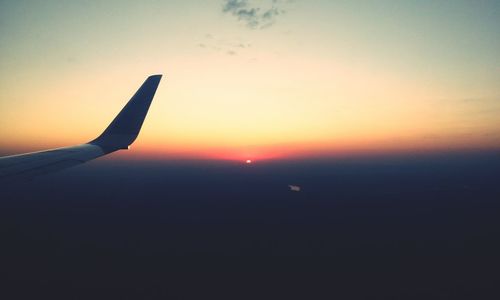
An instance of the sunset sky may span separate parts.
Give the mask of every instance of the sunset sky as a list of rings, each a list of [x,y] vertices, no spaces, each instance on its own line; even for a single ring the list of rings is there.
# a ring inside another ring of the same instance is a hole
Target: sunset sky
[[[388,153],[500,148],[500,1],[408,1],[256,0],[204,1],[185,0],[177,1],[0,1],[0,153],[7,154],[73,145],[90,141],[102,132],[149,74],[164,74],[140,135],[130,151],[113,156],[124,158],[176,158],[259,159],[381,153]]]

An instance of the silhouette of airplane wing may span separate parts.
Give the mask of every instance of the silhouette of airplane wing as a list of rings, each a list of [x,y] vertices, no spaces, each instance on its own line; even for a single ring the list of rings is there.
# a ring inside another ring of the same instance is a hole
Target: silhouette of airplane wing
[[[33,177],[75,166],[108,154],[121,149],[127,149],[135,140],[139,133],[162,76],[163,75],[154,75],[147,78],[142,85],[125,106],[100,136],[90,142],[80,145],[74,146],[16,155],[0,157],[0,181],[19,178],[33,178]]]

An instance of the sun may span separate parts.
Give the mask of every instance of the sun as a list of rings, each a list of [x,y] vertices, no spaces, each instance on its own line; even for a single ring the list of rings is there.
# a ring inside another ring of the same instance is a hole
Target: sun
[[[251,164],[252,162],[252,160],[248,159],[244,162],[246,162],[246,164]]]

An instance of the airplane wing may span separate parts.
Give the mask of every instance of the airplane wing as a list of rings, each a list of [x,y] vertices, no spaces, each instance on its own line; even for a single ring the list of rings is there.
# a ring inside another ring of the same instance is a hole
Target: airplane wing
[[[162,75],[154,75],[147,78],[146,80],[121,111],[99,137],[87,143],[75,146],[48,150],[4,157],[0,157],[0,181],[22,178],[33,178],[33,177],[75,166],[108,154],[121,149],[127,149],[134,142],[138,135],[158,86]]]

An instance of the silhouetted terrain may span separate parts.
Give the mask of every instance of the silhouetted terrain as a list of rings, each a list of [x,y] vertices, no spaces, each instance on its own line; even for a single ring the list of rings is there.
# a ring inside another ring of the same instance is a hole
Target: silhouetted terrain
[[[264,162],[248,165],[235,163],[198,161],[133,162],[99,161],[30,182],[2,186],[0,206],[1,260],[3,291],[16,294],[5,299],[23,298],[30,295],[83,299],[106,297],[144,299],[169,296],[173,299],[225,297],[236,299],[286,298],[292,296],[304,299],[360,299],[454,299],[458,298],[493,299],[500,279],[500,155],[494,152],[369,159],[339,159],[298,161]],[[301,192],[291,192],[288,184],[301,186]]]

